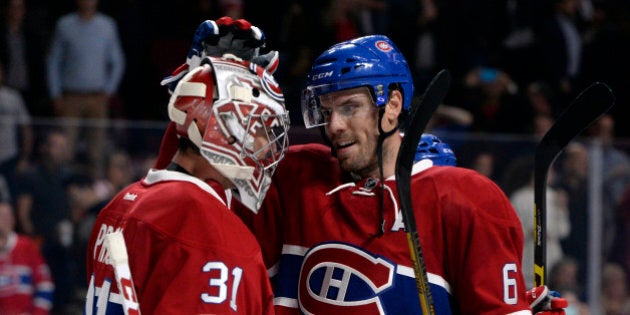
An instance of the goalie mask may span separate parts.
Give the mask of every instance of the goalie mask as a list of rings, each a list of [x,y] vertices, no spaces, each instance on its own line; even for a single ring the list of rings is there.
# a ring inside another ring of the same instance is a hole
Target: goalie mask
[[[169,117],[177,126],[178,135],[190,139],[200,150],[203,157],[224,176],[230,180],[238,190],[237,198],[252,211],[257,212],[269,187],[272,175],[279,161],[283,158],[288,146],[287,132],[289,127],[288,113],[284,106],[284,98],[280,88],[272,76],[262,68],[252,63],[238,59],[206,57],[200,66],[190,71],[177,85],[171,96],[168,106]]]

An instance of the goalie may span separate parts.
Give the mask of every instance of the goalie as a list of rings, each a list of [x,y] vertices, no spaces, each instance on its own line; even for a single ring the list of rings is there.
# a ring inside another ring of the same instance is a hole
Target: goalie
[[[171,82],[173,89],[168,105],[168,112],[177,141],[176,151],[164,169],[151,169],[144,178],[121,191],[99,214],[90,237],[87,264],[89,285],[84,314],[114,314],[133,313],[160,314],[273,314],[273,295],[259,246],[250,231],[229,208],[232,201],[230,189],[234,189],[236,199],[251,210],[257,210],[270,184],[272,174],[287,148],[288,113],[285,109],[282,92],[272,76],[261,66],[232,54],[227,54],[220,58],[203,56],[178,72],[179,77]],[[118,286],[104,240],[113,231],[122,231],[128,252],[129,269],[137,296]],[[221,27],[248,27],[231,20],[223,20]],[[213,21],[209,35],[219,37],[219,26]]]

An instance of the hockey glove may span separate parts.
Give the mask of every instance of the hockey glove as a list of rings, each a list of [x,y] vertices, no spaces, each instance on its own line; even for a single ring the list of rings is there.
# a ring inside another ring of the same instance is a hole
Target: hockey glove
[[[177,83],[188,71],[200,65],[202,59],[207,56],[219,57],[226,54],[230,54],[244,60],[249,60],[265,68],[268,73],[273,74],[277,68],[279,60],[279,55],[277,51],[271,51],[263,55],[259,54],[260,48],[265,46],[265,34],[257,27],[252,25],[249,21],[242,19],[235,20],[230,17],[225,16],[215,21],[211,20],[206,20],[199,25],[194,35],[190,50],[187,56],[186,62],[174,70],[172,74],[161,81],[161,85],[168,85],[169,92],[173,91]]]
[[[560,297],[558,292],[549,290],[546,286],[538,286],[526,292],[526,297],[534,315],[565,315],[565,310],[568,306],[568,303],[566,299]]]

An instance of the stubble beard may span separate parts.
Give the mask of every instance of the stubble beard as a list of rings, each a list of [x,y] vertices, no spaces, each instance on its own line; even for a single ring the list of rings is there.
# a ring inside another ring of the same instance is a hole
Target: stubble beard
[[[373,176],[378,176],[378,160],[377,156],[376,147],[374,146],[373,148],[363,151],[363,150],[354,156],[350,158],[344,158],[343,160],[339,160],[339,164],[342,170],[355,174],[362,178]]]

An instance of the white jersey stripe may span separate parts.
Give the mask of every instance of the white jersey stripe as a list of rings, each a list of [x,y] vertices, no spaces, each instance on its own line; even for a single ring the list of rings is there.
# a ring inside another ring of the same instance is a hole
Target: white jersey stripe
[[[306,252],[307,252],[309,248],[307,247],[293,245],[289,245],[285,244],[282,249],[282,254],[289,254],[293,255],[304,256]]]
[[[290,308],[293,308],[297,309],[298,307],[298,303],[297,299],[293,299],[284,297],[277,297],[275,298],[274,299],[274,305],[278,306],[282,306]]]
[[[433,284],[437,285],[443,288],[451,295],[451,290],[450,286],[446,280],[442,277],[438,275],[431,273],[427,273],[428,281]],[[399,265],[397,267],[396,273],[405,276],[412,278],[415,278],[415,274],[413,268]]]

